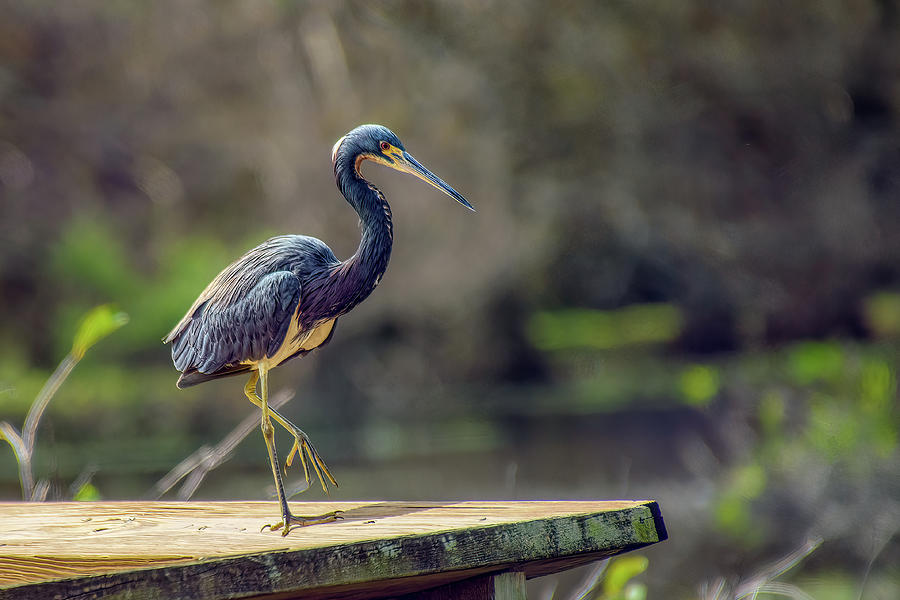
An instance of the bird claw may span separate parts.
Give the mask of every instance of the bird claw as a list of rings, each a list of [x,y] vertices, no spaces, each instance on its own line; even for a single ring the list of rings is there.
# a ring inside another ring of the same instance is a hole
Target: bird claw
[[[304,476],[308,486],[311,482],[309,464],[311,463],[315,472],[326,495],[328,494],[326,481],[326,477],[331,484],[337,487],[337,483],[324,462],[312,444],[308,437],[304,432],[298,430],[293,432],[294,436],[294,443],[285,461],[284,471],[287,475],[287,469],[292,465],[295,453],[299,458],[304,471]]]
[[[308,517],[306,516],[296,516],[289,514],[277,523],[264,525],[260,530],[261,533],[267,529],[274,531],[282,530],[281,536],[287,536],[292,526],[297,526],[301,527],[332,522],[344,518],[340,515],[343,511],[338,510],[321,515]],[[287,527],[284,522],[288,523]]]

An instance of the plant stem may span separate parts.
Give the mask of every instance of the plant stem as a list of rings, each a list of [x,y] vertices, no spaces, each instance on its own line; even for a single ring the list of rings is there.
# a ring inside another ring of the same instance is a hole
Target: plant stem
[[[50,401],[77,363],[78,359],[71,352],[61,362],[45,384],[32,404],[27,415],[23,429],[22,436],[24,455],[20,461],[20,478],[23,489],[23,496],[26,501],[34,500],[34,479],[32,471],[32,459],[37,427],[42,416]]]
[[[40,419],[51,399],[79,361],[70,353],[63,359],[41,390],[32,405],[27,416],[23,429],[23,438],[30,455],[33,450],[37,427]]]
[[[30,454],[22,438],[14,426],[5,421],[0,422],[0,436],[8,442],[14,453],[19,469],[20,482],[22,489],[23,499],[27,502],[31,497],[31,491],[33,487],[33,477],[31,469],[31,465]]]

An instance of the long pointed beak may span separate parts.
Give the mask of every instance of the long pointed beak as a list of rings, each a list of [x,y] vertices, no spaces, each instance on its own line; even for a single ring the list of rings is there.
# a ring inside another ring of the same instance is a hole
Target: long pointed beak
[[[461,204],[474,212],[474,207],[459,193],[420,163],[411,155],[405,151],[402,154],[402,160],[391,166],[397,169],[411,174],[425,181],[434,187],[442,191]]]

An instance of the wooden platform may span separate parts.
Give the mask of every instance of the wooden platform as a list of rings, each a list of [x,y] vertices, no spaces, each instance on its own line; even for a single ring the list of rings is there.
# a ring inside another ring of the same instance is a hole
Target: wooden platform
[[[621,501],[613,502],[380,502],[292,503],[294,514],[313,515],[341,509],[342,521],[293,529],[287,537],[260,528],[278,518],[275,502],[214,502],[0,503],[0,599],[101,598],[155,599],[290,598],[386,598],[432,590],[416,597],[441,598],[461,597],[484,598],[524,598],[524,578],[556,572],[666,539],[666,531],[656,502]]]

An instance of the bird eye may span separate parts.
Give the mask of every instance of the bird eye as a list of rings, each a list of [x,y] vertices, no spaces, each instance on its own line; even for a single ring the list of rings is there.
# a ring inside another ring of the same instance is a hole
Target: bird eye
[[[388,142],[384,141],[380,141],[380,148],[381,150],[386,152],[391,146]]]

